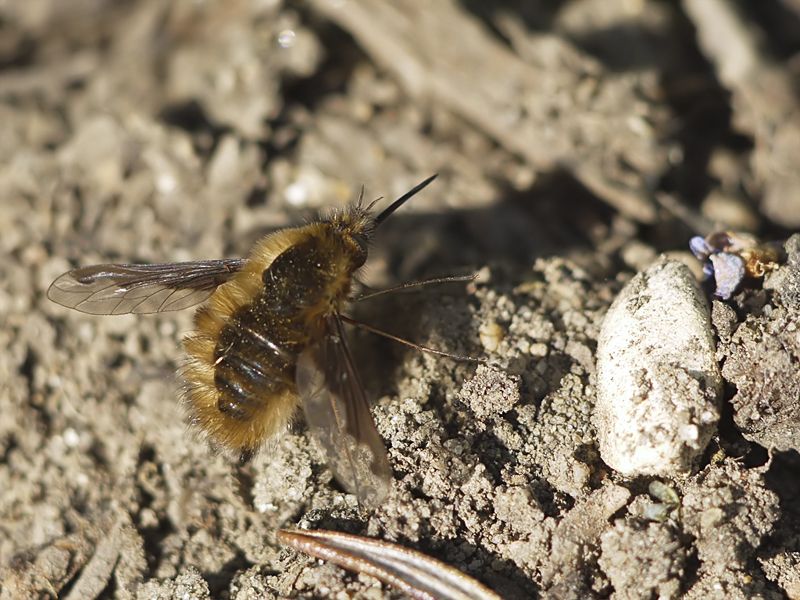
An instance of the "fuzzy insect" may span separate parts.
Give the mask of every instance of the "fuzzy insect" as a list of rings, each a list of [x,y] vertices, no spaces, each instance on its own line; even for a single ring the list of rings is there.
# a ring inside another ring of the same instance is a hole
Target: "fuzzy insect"
[[[377,431],[343,329],[343,323],[353,321],[341,313],[351,299],[355,275],[367,260],[369,243],[377,227],[400,206],[434,180],[435,174],[411,189],[377,215],[370,214],[375,201],[364,207],[362,197],[347,209],[304,226],[280,230],[259,240],[247,258],[159,264],[103,264],[74,269],[55,279],[47,293],[53,302],[86,313],[107,315],[153,313],[183,309],[204,302],[195,313],[196,330],[184,339],[187,360],[181,372],[186,385],[185,402],[191,422],[214,443],[248,460],[264,443],[287,425],[301,404],[311,431],[325,450],[330,468],[346,490],[356,494],[362,504],[375,507],[389,491],[391,472],[383,442]]]

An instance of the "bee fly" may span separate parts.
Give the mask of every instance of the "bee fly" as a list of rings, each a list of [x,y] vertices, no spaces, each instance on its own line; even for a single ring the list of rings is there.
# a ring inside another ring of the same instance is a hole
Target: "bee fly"
[[[378,505],[389,491],[391,473],[385,447],[377,431],[343,329],[343,323],[352,323],[377,333],[383,333],[341,314],[351,297],[355,274],[368,258],[368,245],[376,229],[398,208],[435,179],[436,174],[415,186],[374,217],[370,211],[377,200],[364,207],[363,194],[348,208],[304,226],[279,230],[261,239],[246,258],[159,264],[103,264],[74,269],[57,278],[46,293],[53,302],[86,313],[107,315],[153,313],[184,309],[208,300],[197,309],[194,319],[196,330],[183,339],[187,358],[181,372],[185,385],[184,401],[192,423],[215,444],[235,453],[244,462],[290,421],[300,403],[310,430],[325,451],[330,468],[342,485],[368,507]],[[452,277],[407,284],[400,288],[466,278]]]

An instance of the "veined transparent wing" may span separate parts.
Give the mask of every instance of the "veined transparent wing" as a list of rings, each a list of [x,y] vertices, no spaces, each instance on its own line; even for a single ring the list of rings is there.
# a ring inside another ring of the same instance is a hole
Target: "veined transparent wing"
[[[391,470],[383,441],[376,429],[365,394],[346,341],[341,321],[334,315],[328,319],[329,332],[322,340],[302,353],[297,361],[296,374],[297,388],[310,431],[324,450],[329,466],[338,480],[348,492],[355,494],[362,505],[374,508],[387,496],[391,485]]]
[[[90,314],[108,315],[153,313],[185,309],[201,302],[208,298],[218,286],[231,278],[245,263],[246,259],[221,259],[188,262],[153,264],[103,264],[73,269],[59,276],[50,286],[47,293],[49,299],[66,307]]]

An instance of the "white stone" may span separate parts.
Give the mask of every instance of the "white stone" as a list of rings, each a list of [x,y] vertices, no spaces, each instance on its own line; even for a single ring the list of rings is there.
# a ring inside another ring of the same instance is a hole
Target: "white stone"
[[[657,263],[633,278],[614,301],[605,318],[598,341],[597,358],[598,395],[593,421],[597,430],[601,455],[606,464],[625,475],[651,475],[672,476],[690,473],[714,432],[719,418],[718,399],[722,384],[721,375],[716,359],[708,305],[690,270],[680,262],[666,261]]]

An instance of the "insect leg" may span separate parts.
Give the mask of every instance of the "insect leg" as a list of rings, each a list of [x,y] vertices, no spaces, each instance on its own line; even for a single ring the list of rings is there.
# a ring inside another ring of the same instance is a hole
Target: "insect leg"
[[[386,289],[369,292],[354,299],[354,301],[360,301],[373,298],[385,294],[398,292],[421,287],[428,285],[456,282],[464,282],[475,281],[479,275],[476,274],[460,276],[459,275],[439,277],[430,279],[408,282]]]

